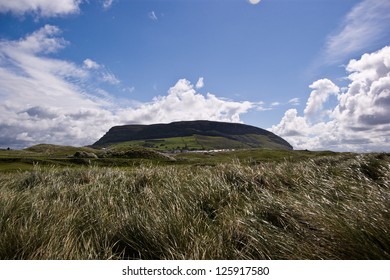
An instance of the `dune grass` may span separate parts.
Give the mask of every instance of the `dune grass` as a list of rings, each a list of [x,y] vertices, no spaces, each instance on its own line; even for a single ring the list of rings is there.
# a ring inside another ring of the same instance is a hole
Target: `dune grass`
[[[83,166],[75,168],[44,167],[36,166],[30,171],[14,173],[0,173],[0,259],[240,259],[390,259],[390,156],[385,154],[346,155],[342,154],[299,161],[259,162],[248,164],[236,160],[214,166],[169,165],[165,166],[144,165],[127,169],[123,168]]]

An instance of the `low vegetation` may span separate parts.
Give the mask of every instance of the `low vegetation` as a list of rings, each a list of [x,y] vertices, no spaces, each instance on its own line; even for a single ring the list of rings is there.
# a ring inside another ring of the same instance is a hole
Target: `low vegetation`
[[[390,156],[386,154],[344,154],[283,151],[272,153],[268,151],[243,151],[239,152],[211,155],[185,154],[177,156],[176,160],[158,164],[154,161],[144,161],[129,167],[106,167],[93,164],[108,158],[93,159],[90,165],[49,165],[35,164],[31,170],[0,172],[0,259],[255,259],[390,259]]]

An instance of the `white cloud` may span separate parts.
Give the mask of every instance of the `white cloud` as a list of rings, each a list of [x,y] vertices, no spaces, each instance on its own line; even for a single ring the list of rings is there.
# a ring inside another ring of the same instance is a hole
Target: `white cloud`
[[[204,86],[204,78],[202,77],[200,77],[197,82],[196,84],[196,88],[199,89],[203,88]]]
[[[83,61],[83,65],[85,69],[89,70],[93,70],[95,71],[97,76],[99,77],[98,80],[109,83],[109,84],[114,85],[118,85],[120,84],[120,80],[110,71],[103,65],[100,64],[88,58]]]
[[[49,104],[56,104],[58,95],[69,93],[69,102],[65,101],[62,105],[66,105],[74,100],[78,95],[74,95],[77,82],[87,76],[87,72],[72,63],[65,61],[47,57],[47,53],[52,53],[62,48],[66,43],[63,38],[55,37],[59,32],[58,28],[47,25],[46,26],[18,41],[0,41],[0,60],[1,58],[0,76],[1,90],[0,95],[6,100],[16,102],[28,104],[33,102],[37,95],[45,96],[45,102]],[[66,82],[73,80],[74,83]],[[70,107],[74,106],[69,104]]]
[[[196,92],[193,85],[187,79],[180,79],[175,86],[170,88],[167,95],[155,97],[152,102],[140,105],[136,108],[126,109],[120,112],[121,118],[126,118],[129,123],[149,123],[167,122],[189,120],[210,120],[232,122],[240,122],[240,115],[245,113],[254,106],[252,103],[247,101],[243,102],[228,101],[221,99],[210,93],[205,96]]]
[[[25,37],[24,40],[19,41],[10,43],[10,46],[13,45],[19,50],[28,53],[45,53],[45,54],[57,52],[59,50],[65,47],[69,43],[62,38],[57,37],[61,32],[59,28],[55,26],[50,25],[46,25],[40,29]],[[4,45],[7,43],[3,43]]]
[[[22,15],[28,13],[33,13],[45,17],[52,17],[70,14],[79,13],[79,6],[82,0],[23,0],[0,0],[0,12],[7,13],[5,12],[10,12],[17,15]]]
[[[272,107],[276,107],[282,104],[279,102],[272,102],[271,105]]]
[[[287,136],[303,136],[306,131],[308,126],[305,119],[303,117],[299,117],[296,109],[289,109],[289,110],[285,112],[284,116],[281,121],[277,126],[272,126],[272,130],[279,135]]]
[[[327,63],[337,63],[349,58],[353,55],[355,55],[372,46],[381,39],[386,38],[390,24],[390,1],[386,0],[363,0],[358,4],[347,14],[339,31],[328,38],[325,51]]]
[[[261,0],[248,0],[248,2],[254,5],[259,4]]]
[[[196,92],[196,87],[187,80],[181,79],[168,91],[167,95],[156,97],[148,103],[142,103],[134,101],[121,101],[119,106],[116,99],[108,92],[96,86],[96,80],[101,79],[103,74],[109,73],[104,66],[90,59],[85,59],[82,65],[63,60],[51,58],[50,55],[65,47],[67,43],[63,38],[59,37],[60,31],[57,27],[46,25],[46,26],[18,40],[12,41],[6,40],[0,41],[0,127],[0,147],[10,147],[19,148],[39,143],[47,143],[73,145],[85,145],[96,142],[111,126],[132,123],[152,123],[202,119],[235,122],[240,122],[240,116],[256,105],[248,101],[238,102],[222,99],[210,93],[204,95]],[[114,83],[118,81],[113,74],[106,79]]]
[[[21,133],[16,136],[16,140],[26,142],[32,142],[33,140],[33,138],[29,136],[27,132],[23,132]]]
[[[331,81],[327,79],[321,79],[308,86],[313,89],[310,95],[305,108],[304,112],[307,117],[313,117],[322,111],[324,103],[328,100],[329,96],[333,94],[337,95],[340,89]]]
[[[351,60],[346,68],[349,73],[348,78],[350,82],[347,88],[337,95],[338,104],[330,108],[324,108],[324,100],[339,88],[329,80],[324,79],[311,84],[313,90],[308,100],[303,116],[299,116],[296,109],[291,109],[287,111],[279,124],[272,126],[271,131],[283,137],[298,149],[325,149],[359,151],[390,151],[390,45],[376,52],[363,55],[359,60]],[[325,114],[329,117],[325,120],[320,118],[313,121],[311,116]]]
[[[90,59],[85,59],[83,62],[84,66],[88,69],[99,69],[100,67],[100,65],[96,62]]]
[[[360,60],[351,60],[347,66],[347,70],[350,72],[349,79],[351,82],[348,87],[348,91],[339,97],[339,103],[333,113],[334,117],[340,120],[350,128],[356,130],[369,130],[373,128],[385,128],[390,129],[390,46],[388,46],[375,53],[363,55]]]
[[[135,91],[135,87],[133,86],[129,87],[126,87],[121,90],[124,92],[133,93]]]
[[[86,92],[82,85],[89,80],[89,72],[84,68],[67,61],[50,58],[49,54],[53,53],[66,46],[66,40],[57,36],[61,31],[56,27],[47,25],[37,31],[19,40],[13,41],[0,41],[0,97],[2,101],[0,107],[0,145],[14,146],[18,147],[35,142],[63,143],[71,139],[78,144],[88,144],[86,139],[99,136],[107,125],[105,122],[114,123],[108,120],[114,119],[111,113],[101,108],[108,105],[105,100],[97,96],[93,96],[93,92]],[[88,121],[82,122],[76,118],[77,114],[87,111],[99,116],[111,116],[102,122],[95,118],[92,123]],[[88,129],[89,125],[95,129]]]
[[[260,112],[264,111],[268,111],[273,109],[263,106],[266,104],[262,101],[258,101],[260,102],[256,102],[252,103],[254,107],[257,110],[255,111],[260,111]]]
[[[112,73],[108,71],[101,72],[102,76],[103,81],[107,82],[113,85],[118,85],[120,82],[113,73]]]
[[[158,18],[154,11],[150,11],[152,12],[149,12],[148,16],[151,20],[156,21],[158,20]]]
[[[104,0],[103,4],[103,8],[105,9],[109,9],[112,5],[114,1],[115,0]]]
[[[300,98],[293,98],[289,100],[288,103],[294,106],[298,106],[300,104],[299,101],[300,103]]]

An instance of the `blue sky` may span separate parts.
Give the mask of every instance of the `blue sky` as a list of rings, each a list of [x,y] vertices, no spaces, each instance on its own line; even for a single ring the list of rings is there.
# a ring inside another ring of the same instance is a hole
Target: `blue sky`
[[[297,149],[352,151],[390,151],[390,30],[390,3],[386,0],[178,0],[63,0],[54,2],[50,0],[0,0],[0,146],[19,148],[39,143],[86,145],[95,142],[112,126],[126,124],[168,122],[182,120],[204,119],[244,123],[268,129],[288,140]]]

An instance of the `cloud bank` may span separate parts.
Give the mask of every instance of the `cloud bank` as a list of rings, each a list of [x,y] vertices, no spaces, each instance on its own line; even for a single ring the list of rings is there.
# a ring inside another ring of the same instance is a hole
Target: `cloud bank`
[[[361,58],[351,60],[346,67],[349,83],[347,88],[342,91],[331,81],[327,79],[318,80],[309,87],[313,89],[309,97],[302,116],[299,115],[297,109],[291,109],[287,111],[279,124],[273,126],[270,130],[286,139],[297,149],[310,149],[317,150],[328,149],[340,151],[390,151],[390,45],[376,52],[364,54]],[[336,106],[327,107],[326,101],[332,96],[336,97]]]
[[[98,83],[106,83],[119,87],[121,83],[105,66],[89,58],[85,58],[81,65],[64,60],[52,58],[51,56],[67,46],[68,42],[60,36],[61,30],[56,26],[46,25],[40,29],[18,40],[13,41],[7,40],[0,41],[0,117],[0,147],[21,148],[39,143],[48,143],[72,145],[86,145],[95,142],[111,127],[115,125],[135,123],[151,123],[203,119],[233,122],[240,122],[240,115],[245,113],[255,105],[250,102],[238,102],[222,99],[210,93],[204,95],[195,91],[203,86],[202,77],[195,86],[185,79],[180,80],[163,96],[157,96],[151,102],[145,103],[134,102],[137,106],[128,107],[120,106],[114,96],[100,87]]]

